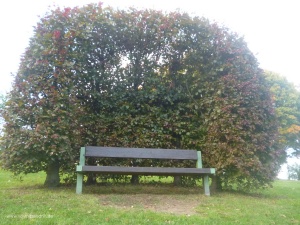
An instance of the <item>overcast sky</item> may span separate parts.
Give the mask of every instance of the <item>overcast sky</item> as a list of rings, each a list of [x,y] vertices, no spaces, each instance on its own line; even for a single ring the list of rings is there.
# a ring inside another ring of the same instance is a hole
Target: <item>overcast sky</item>
[[[300,84],[300,73],[298,68],[300,48],[300,32],[299,25],[300,21],[299,0],[179,0],[103,0],[104,6],[111,6],[121,8],[132,6],[140,8],[146,8],[159,9],[165,11],[170,11],[178,10],[189,13],[193,16],[203,16],[226,27],[244,37],[250,49],[256,56],[262,69],[270,70],[278,73],[286,77],[290,81],[296,84]],[[0,30],[0,94],[9,91],[11,87],[12,78],[11,73],[16,73],[20,62],[20,57],[29,43],[29,39],[33,34],[33,28],[39,20],[38,15],[42,16],[54,5],[62,7],[68,7],[81,6],[93,2],[100,2],[96,0],[9,0],[1,2],[0,15]],[[286,171],[283,171],[282,177],[285,177]]]

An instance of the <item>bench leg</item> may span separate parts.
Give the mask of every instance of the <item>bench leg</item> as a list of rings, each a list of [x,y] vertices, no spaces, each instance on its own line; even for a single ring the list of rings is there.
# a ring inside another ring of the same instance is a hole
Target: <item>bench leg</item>
[[[203,178],[203,182],[205,195],[210,196],[209,180],[209,176],[207,175],[206,174]]]
[[[83,179],[83,173],[77,173],[77,178],[76,193],[78,194],[82,194]]]

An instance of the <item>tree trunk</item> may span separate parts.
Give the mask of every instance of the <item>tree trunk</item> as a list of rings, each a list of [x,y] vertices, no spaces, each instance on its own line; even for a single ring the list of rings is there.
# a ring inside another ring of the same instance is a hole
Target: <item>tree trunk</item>
[[[96,178],[96,174],[94,173],[89,173],[87,176],[87,180],[86,185],[95,185],[97,182]],[[95,166],[96,164],[96,160],[93,158],[89,158],[87,161],[88,166],[89,165],[91,165]],[[93,145],[96,146],[97,146],[97,144]]]
[[[132,175],[131,180],[131,184],[139,184],[139,176],[137,175]]]
[[[222,191],[222,185],[221,180],[219,176],[216,175],[212,177],[212,180],[211,191],[214,192]]]
[[[89,173],[87,176],[87,180],[86,185],[95,185],[97,182],[96,178],[96,174],[92,173]]]
[[[47,168],[46,173],[46,179],[44,183],[45,186],[50,188],[57,187],[59,186],[60,182],[59,170],[60,164],[59,166],[59,161],[57,159],[54,161],[50,161]]]
[[[131,184],[135,184],[133,185],[139,184],[139,176],[137,175],[132,175],[131,180]],[[131,162],[131,166],[134,167],[138,166],[138,163],[134,158]]]
[[[181,183],[181,179],[182,181],[181,176],[174,176],[174,178],[173,185],[176,186],[180,186],[182,182]]]

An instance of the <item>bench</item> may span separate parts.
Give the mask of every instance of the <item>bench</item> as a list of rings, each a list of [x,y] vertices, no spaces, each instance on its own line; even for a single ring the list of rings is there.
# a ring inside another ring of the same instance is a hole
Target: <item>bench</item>
[[[172,176],[197,175],[202,175],[204,190],[205,195],[210,196],[209,181],[209,176],[215,174],[215,168],[202,168],[202,160],[200,151],[192,150],[166,149],[138,148],[109,147],[85,146],[87,147],[81,147],[79,164],[76,169],[77,175],[77,180],[76,193],[81,195],[83,186],[83,175],[90,172],[94,173],[128,175],[143,175]],[[195,168],[185,168],[163,167],[136,167],[112,166],[86,165],[86,157],[101,158],[112,158],[135,159],[153,159],[176,160],[193,160],[197,163]]]

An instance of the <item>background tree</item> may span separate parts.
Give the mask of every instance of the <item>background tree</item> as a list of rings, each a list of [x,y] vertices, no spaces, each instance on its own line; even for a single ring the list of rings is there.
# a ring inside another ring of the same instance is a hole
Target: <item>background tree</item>
[[[45,184],[54,186],[59,183],[59,170],[65,172],[74,171],[74,164],[78,156],[80,146],[89,145],[166,148],[186,148],[203,150],[205,166],[217,168],[219,187],[228,187],[233,183],[244,189],[261,187],[270,184],[275,177],[280,166],[283,153],[277,142],[277,127],[271,99],[262,71],[258,67],[258,63],[242,38],[223,27],[209,23],[207,19],[193,18],[184,13],[174,12],[166,14],[153,10],[115,10],[111,8],[102,8],[101,4],[91,4],[81,8],[56,9],[48,13],[38,24],[29,46],[23,57],[3,114],[5,121],[5,148],[1,156],[2,166],[16,173],[26,173],[44,170],[48,173]],[[138,161],[134,164],[158,164],[162,162]],[[130,160],[123,160],[116,163],[130,165]],[[178,166],[187,162],[172,162]]]
[[[0,150],[2,150],[2,134],[3,136],[2,130],[4,122],[3,118],[2,117],[1,115],[0,117]],[[0,112],[2,112],[2,110],[3,110],[5,106],[6,98],[4,94],[0,94]]]
[[[6,98],[4,94],[0,94],[0,111],[2,111],[3,110],[5,106]],[[2,128],[3,121],[4,122],[2,117],[0,117],[0,124]]]
[[[277,118],[279,123],[280,143],[285,150],[290,148],[294,149],[293,155],[299,155],[300,149],[300,97],[300,93],[297,89],[293,83],[288,82],[286,78],[283,77],[276,73],[269,71],[265,71],[265,76],[271,91],[276,113]]]
[[[288,179],[300,180],[300,165],[295,163],[296,164],[290,165],[288,165]]]

